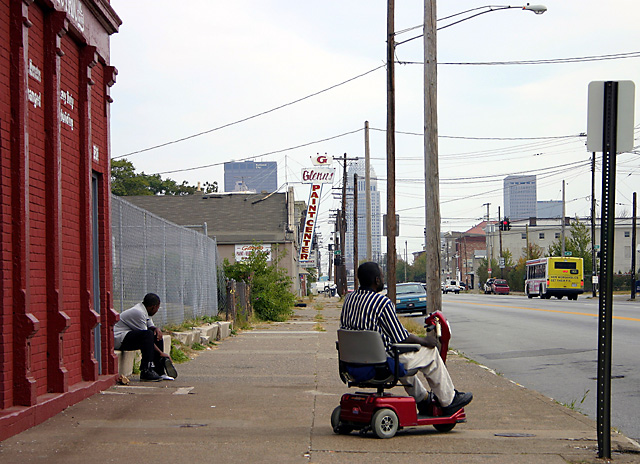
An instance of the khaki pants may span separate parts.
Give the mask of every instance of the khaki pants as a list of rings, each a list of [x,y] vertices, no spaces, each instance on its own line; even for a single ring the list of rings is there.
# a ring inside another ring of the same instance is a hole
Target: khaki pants
[[[407,371],[411,374],[401,378],[400,381],[405,388],[406,392],[418,402],[423,401],[428,393],[421,381],[416,377],[417,371],[422,372],[426,379],[431,389],[438,399],[442,406],[446,406],[450,405],[454,397],[454,387],[445,364],[442,359],[437,349],[433,348],[422,347],[417,351],[400,354],[399,359]]]

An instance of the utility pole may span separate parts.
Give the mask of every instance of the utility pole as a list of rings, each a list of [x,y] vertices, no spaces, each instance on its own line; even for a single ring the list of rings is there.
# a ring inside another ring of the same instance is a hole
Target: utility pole
[[[595,298],[596,296],[596,289],[597,285],[595,281],[596,280],[597,270],[596,256],[595,245],[595,211],[596,207],[595,192],[595,173],[596,153],[592,151],[591,168],[592,173],[591,186],[592,193],[591,198],[591,224],[592,266],[592,297]]]
[[[346,233],[347,229],[346,212],[346,195],[347,173],[347,154],[344,152],[343,159],[343,174],[342,197],[342,204],[340,213],[338,217],[340,234],[340,249],[341,253],[340,258],[340,265],[336,270],[336,275],[338,282],[337,289],[340,296],[344,296],[347,291],[347,286],[346,263],[345,258],[346,254]]]
[[[407,246],[407,242],[405,239],[405,253],[404,272],[404,282],[407,282],[407,267],[408,253]]]
[[[370,170],[370,155],[369,132],[369,122],[365,120],[365,188],[366,192],[365,196],[366,214],[366,251],[367,261],[372,261],[372,230],[371,197]]]
[[[631,300],[635,300],[636,292],[636,232],[637,204],[637,194],[636,192],[633,193],[632,230],[632,244],[631,249],[632,253],[631,268]]]
[[[492,273],[491,263],[490,246],[490,242],[489,244],[490,239],[489,235],[490,227],[490,203],[486,203],[482,205],[487,207],[486,225],[485,229],[486,245],[487,267],[489,278]]]
[[[354,173],[354,183],[353,181],[354,189],[354,203],[353,236],[353,248],[354,256],[353,260],[354,278],[354,291],[358,290],[359,283],[357,274],[358,264],[358,177],[357,173]]]
[[[501,263],[502,255],[502,225],[501,227],[502,221],[500,207],[499,205],[498,210],[498,220],[500,225],[499,228],[499,251],[500,253],[499,257],[500,273],[500,278],[504,278],[503,274],[503,270],[504,268]]]
[[[438,149],[437,103],[437,53],[436,0],[425,0],[424,6],[424,145],[425,197],[425,217],[426,239],[425,237],[427,307],[432,311],[442,310],[442,296],[440,288],[441,271],[440,248],[440,220]]]
[[[565,255],[565,214],[566,216],[565,207],[566,207],[565,202],[565,182],[563,179],[562,184],[562,211],[561,234],[561,256],[564,257]]]
[[[529,260],[530,258],[529,239],[529,226],[527,223],[525,227],[526,233],[526,260]]]
[[[396,234],[395,189],[396,180],[395,175],[395,78],[394,73],[395,49],[394,0],[388,0],[387,23],[387,120],[386,137],[387,159],[387,274],[387,295],[394,303],[396,299]]]

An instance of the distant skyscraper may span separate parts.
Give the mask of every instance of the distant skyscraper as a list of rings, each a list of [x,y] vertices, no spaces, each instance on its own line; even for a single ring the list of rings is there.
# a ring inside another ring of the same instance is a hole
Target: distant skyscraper
[[[366,200],[365,161],[361,159],[350,164],[347,173],[347,196],[346,208],[347,230],[345,244],[345,255],[347,271],[352,272],[354,268],[353,251],[354,244],[353,225],[354,212],[353,191],[354,174],[358,173],[358,208],[358,263],[367,259],[366,216]],[[375,261],[379,261],[381,254],[381,241],[382,231],[381,224],[380,193],[377,189],[375,170],[371,167],[370,175],[371,201],[372,258]]]
[[[260,192],[262,191],[273,192],[278,189],[277,176],[277,162],[260,162],[246,161],[244,162],[229,162],[224,164],[224,192],[245,191],[251,191]]]
[[[537,198],[536,175],[525,175],[523,176],[509,176],[504,179],[504,186],[503,190],[504,200],[504,217],[511,219],[509,220],[526,219],[532,217],[536,217]]]

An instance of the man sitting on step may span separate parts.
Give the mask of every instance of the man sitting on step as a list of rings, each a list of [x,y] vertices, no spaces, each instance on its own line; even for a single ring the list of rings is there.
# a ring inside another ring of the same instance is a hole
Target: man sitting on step
[[[114,325],[114,346],[115,350],[128,351],[141,350],[142,357],[140,367],[140,380],[147,381],[174,380],[178,375],[169,355],[164,352],[163,335],[161,330],[154,326],[151,317],[156,314],[160,306],[160,298],[155,293],[148,293],[141,302],[121,313],[119,321]]]

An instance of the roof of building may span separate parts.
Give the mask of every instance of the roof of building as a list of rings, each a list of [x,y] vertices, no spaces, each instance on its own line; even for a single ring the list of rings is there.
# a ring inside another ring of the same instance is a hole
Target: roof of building
[[[477,235],[485,236],[486,234],[485,227],[486,229],[488,222],[484,221],[474,226],[470,229],[463,233],[464,236]],[[497,222],[495,221],[490,221],[489,224],[494,224]]]
[[[293,240],[293,233],[288,233],[287,193],[259,194],[217,194],[200,195],[202,194],[179,196],[126,196],[125,200],[158,216],[180,225],[199,225],[207,222],[208,235],[217,239],[218,244],[252,243],[254,241],[277,243]]]

